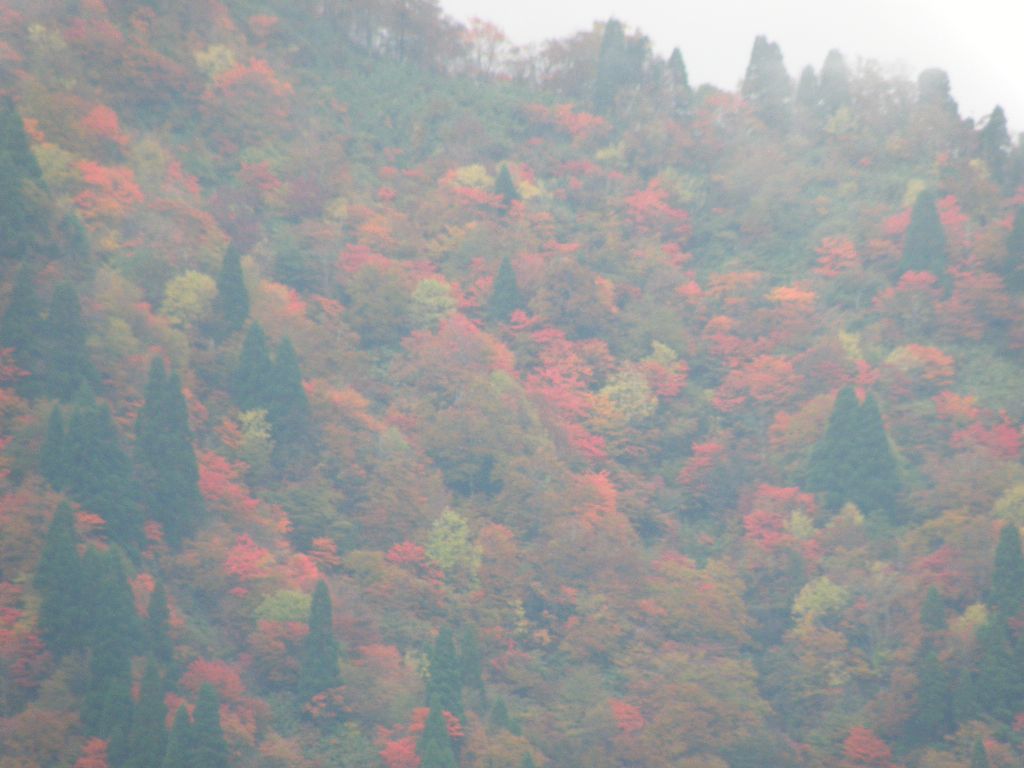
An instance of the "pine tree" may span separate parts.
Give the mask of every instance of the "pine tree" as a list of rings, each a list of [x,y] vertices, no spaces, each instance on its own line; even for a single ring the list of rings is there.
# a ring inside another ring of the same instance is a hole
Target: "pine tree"
[[[487,312],[491,320],[502,322],[507,321],[513,312],[525,306],[509,256],[503,257],[493,283],[492,293],[488,301]]]
[[[132,594],[125,575],[120,553],[114,547],[96,555],[85,573],[94,580],[87,584],[88,600],[86,607],[91,614],[89,686],[83,701],[81,718],[90,734],[110,740],[110,754],[113,762],[116,753],[120,756],[126,751],[132,713],[130,661],[138,631],[138,622]]]
[[[264,405],[267,409],[276,449],[292,451],[308,442],[311,431],[311,415],[308,400],[302,382],[302,375],[298,359],[290,340],[286,337],[279,343],[267,385],[267,399]]]
[[[145,402],[136,421],[135,461],[144,502],[151,518],[161,523],[169,541],[176,544],[194,533],[205,512],[205,507],[198,485],[198,467],[193,449],[187,409],[177,374],[167,376],[162,359],[153,358],[145,394]]]
[[[1016,615],[1024,603],[1024,558],[1022,554],[1019,530],[1013,522],[1002,525],[995,555],[992,587],[990,603],[994,610],[1007,619]]]
[[[688,72],[679,48],[673,48],[667,63],[667,68],[672,106],[678,111],[684,110],[690,104],[692,93],[688,77]]]
[[[1007,240],[1007,255],[1006,266],[1004,270],[1006,285],[1009,289],[1017,292],[1024,291],[1024,206],[1020,206],[1015,211],[1012,228]]]
[[[191,768],[228,768],[228,750],[221,726],[219,708],[219,696],[213,686],[207,683],[201,687],[193,715],[193,725],[191,729]]]
[[[421,759],[420,768],[456,768],[458,764],[455,755],[443,713],[447,708],[443,707],[438,699],[434,698],[430,705],[430,710],[417,746],[417,752]]]
[[[68,504],[61,503],[55,513],[45,539],[34,582],[40,593],[40,602],[38,624],[41,636],[49,649],[56,655],[83,647],[82,580],[82,565],[78,554],[73,512]]]
[[[240,329],[249,315],[250,304],[240,260],[240,253],[232,243],[228,248],[223,258],[221,268],[217,278],[217,294],[215,304],[215,310],[223,325],[225,331],[229,334]]]
[[[819,83],[813,67],[807,65],[801,72],[796,91],[795,102],[801,109],[808,113],[816,113],[820,105]]]
[[[628,63],[627,46],[624,27],[617,19],[610,19],[605,23],[599,56],[594,95],[594,110],[597,115],[609,116],[614,113],[616,95],[628,80]]]
[[[1008,164],[1013,145],[1007,129],[1007,120],[1002,107],[996,106],[978,135],[979,149],[980,156],[988,168],[994,181],[1003,186],[1007,180]]]
[[[438,633],[433,649],[429,657],[429,676],[426,689],[427,702],[437,701],[444,710],[452,713],[461,719],[464,714],[462,698],[462,671],[455,647],[451,630],[443,627]]]
[[[167,735],[165,726],[166,708],[164,701],[164,687],[155,661],[151,656],[147,661],[141,684],[138,702],[134,709],[131,728],[128,739],[129,749],[129,756],[126,764],[127,768],[153,768],[160,765],[166,752],[167,744]]]
[[[478,634],[475,625],[466,625],[461,632],[459,640],[459,659],[461,674],[461,685],[479,692],[482,697],[484,693],[484,685],[482,675],[483,666]]]
[[[495,193],[501,197],[506,208],[514,201],[520,200],[521,198],[509,171],[506,164],[501,164],[496,180],[494,189]]]
[[[918,682],[916,710],[910,726],[911,734],[920,743],[927,743],[940,739],[951,727],[951,710],[948,685],[946,673],[934,651],[928,651],[917,664],[917,674]]]
[[[970,768],[989,768],[990,765],[984,743],[981,738],[976,738],[973,745],[970,764]]]
[[[105,404],[97,404],[90,390],[86,388],[78,396],[68,424],[63,453],[66,469],[63,481],[64,490],[85,509],[104,518],[107,525],[107,532],[114,541],[129,546],[138,542],[141,536],[141,515],[136,499],[136,490],[130,461],[121,448],[118,434],[109,409]]]
[[[86,342],[87,329],[82,318],[78,295],[71,283],[61,283],[54,289],[48,314],[41,337],[42,369],[40,376],[42,389],[45,394],[66,401],[70,400],[85,383],[92,384],[97,380],[96,372],[91,362]]]
[[[821,70],[819,93],[819,98],[826,115],[831,115],[840,108],[849,104],[850,98],[849,73],[844,58],[838,50],[833,49],[828,52]]]
[[[741,92],[758,116],[768,127],[778,130],[785,130],[789,126],[792,85],[784,64],[781,51],[777,43],[770,42],[763,36],[758,36],[755,40],[742,86]]]
[[[901,482],[898,469],[890,448],[877,402],[870,393],[860,405],[852,388],[846,386],[837,396],[826,432],[813,451],[807,474],[807,485],[810,490],[824,492],[828,508],[836,510],[849,500],[866,513],[876,512],[897,513]]]
[[[165,589],[162,582],[157,582],[148,604],[145,628],[145,636],[149,651],[155,659],[165,664],[171,661],[174,653],[169,631],[169,608]]]
[[[977,679],[968,666],[962,666],[952,689],[951,702],[953,721],[958,724],[968,722],[977,718],[981,710],[980,696]]]
[[[55,490],[61,490],[64,486],[67,468],[64,452],[66,439],[62,414],[59,406],[55,406],[51,411],[46,435],[40,450],[39,471]]]
[[[1007,719],[1015,713],[1021,696],[1024,692],[1024,670],[1019,669],[1014,659],[1010,633],[1006,619],[997,613],[977,631],[976,643],[979,657],[977,693],[982,711],[1000,719]]]
[[[946,609],[945,602],[936,588],[932,585],[927,592],[920,611],[920,621],[923,628],[931,632],[945,630],[947,626]]]
[[[22,370],[31,374],[38,371],[40,363],[40,345],[43,328],[40,304],[34,286],[34,269],[27,262],[17,272],[8,304],[0,322],[0,349],[12,349],[12,361]],[[31,375],[16,382],[16,391],[23,396],[29,397],[38,393],[39,383],[37,377]]]
[[[920,272],[929,272],[937,277],[941,284],[946,284],[948,280],[947,270],[949,254],[947,240],[936,206],[935,196],[930,191],[922,191],[918,196],[912,209],[911,220],[905,235],[902,258],[900,269],[902,274],[909,271]]]
[[[192,753],[192,728],[188,713],[185,705],[181,705],[176,713],[170,733],[167,740],[167,748],[162,762],[157,764],[162,768],[192,768],[193,764]]]
[[[341,682],[338,668],[339,646],[334,634],[331,599],[325,583],[321,579],[316,586],[312,600],[308,626],[309,630],[304,644],[299,682],[299,689],[303,698],[307,699],[325,690],[339,686]]]
[[[232,392],[236,405],[243,411],[267,407],[268,395],[268,382],[272,366],[263,329],[258,323],[252,323],[244,340],[238,364],[233,375]]]
[[[41,202],[42,194],[42,173],[30,147],[21,117],[10,97],[4,97],[0,103],[0,257],[19,258],[27,257],[40,241],[40,232],[45,229],[45,211]]]
[[[929,68],[920,73],[917,81],[918,105],[930,108],[953,117],[958,117],[958,105],[952,97],[949,76],[945,71],[937,68]]]

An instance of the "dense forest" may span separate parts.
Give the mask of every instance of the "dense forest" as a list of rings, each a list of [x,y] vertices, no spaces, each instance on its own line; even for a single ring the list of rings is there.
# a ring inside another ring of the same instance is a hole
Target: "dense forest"
[[[999,106],[978,122],[960,116],[946,73],[931,68],[911,82],[836,51],[794,76],[776,43],[759,36],[737,92],[689,83],[683,51],[657,57],[645,35],[613,19],[528,52],[515,48],[493,24],[448,20],[433,0],[0,0],[0,768],[1011,768],[1024,762],[1024,432],[1024,150]]]

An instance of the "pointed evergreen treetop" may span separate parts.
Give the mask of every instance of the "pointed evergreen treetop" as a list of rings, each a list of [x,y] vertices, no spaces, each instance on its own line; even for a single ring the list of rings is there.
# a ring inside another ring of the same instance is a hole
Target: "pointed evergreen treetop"
[[[901,272],[914,271],[926,271],[936,276],[941,281],[945,280],[949,256],[947,239],[937,210],[935,194],[926,190],[918,195],[912,210],[910,222],[905,235],[901,268]]]
[[[1017,525],[1011,522],[1006,522],[1001,529],[994,560],[994,565],[991,604],[1002,616],[1009,617],[1016,615],[1024,603],[1024,555],[1022,555],[1020,534]]]
[[[240,253],[232,243],[227,249],[216,281],[217,291],[215,310],[224,323],[226,331],[231,332],[240,329],[249,315],[250,304],[240,260]]]
[[[87,328],[81,314],[80,300],[72,283],[62,282],[55,287],[40,342],[42,358],[41,384],[45,393],[65,401],[71,400],[83,383],[94,383],[98,377],[90,359],[87,344]]]
[[[798,105],[808,111],[816,110],[818,108],[820,96],[818,79],[813,68],[808,64],[801,72],[797,87],[795,100]]]
[[[77,548],[77,536],[74,525],[74,513],[67,503],[62,502],[56,510],[47,533],[33,582],[41,597],[38,622],[40,633],[48,648],[57,655],[82,646],[84,642],[82,593],[83,571]]]
[[[669,74],[672,80],[672,84],[674,88],[682,92],[690,92],[690,87],[687,69],[682,55],[680,49],[677,47],[673,49],[667,62]]]
[[[190,768],[228,768],[228,750],[221,725],[219,696],[215,688],[207,682],[201,687],[193,715],[193,724],[191,730],[191,759]]]
[[[787,127],[789,120],[789,108],[792,92],[792,85],[784,64],[781,50],[777,43],[769,42],[763,34],[755,39],[751,55],[742,86],[741,93],[764,123],[770,127],[780,129]]]
[[[166,708],[164,701],[164,686],[155,661],[151,656],[147,661],[141,684],[138,701],[133,713],[131,727],[128,739],[128,758],[125,768],[150,768],[160,765],[166,753],[167,741],[167,734],[165,726]]]
[[[525,308],[525,303],[519,289],[516,276],[507,254],[502,260],[493,282],[492,293],[488,300],[487,311],[490,318],[495,321],[507,321],[512,313],[517,310]]]
[[[594,109],[597,114],[606,116],[611,115],[614,110],[616,95],[628,79],[629,66],[625,33],[622,23],[612,17],[605,23],[598,62],[598,68],[594,94]]]
[[[502,196],[505,206],[509,205],[514,201],[522,199],[509,172],[507,165],[501,164],[495,183],[495,194]]]
[[[821,70],[819,92],[820,100],[827,114],[831,114],[841,107],[847,105],[850,99],[849,72],[843,56],[838,50],[832,49],[827,55]]]
[[[35,180],[42,180],[42,172],[31,150],[29,140],[24,128],[24,123],[12,99],[8,96],[0,100],[0,167],[14,171],[18,176]]]
[[[162,762],[157,764],[160,768],[192,768],[192,727],[186,706],[182,704],[177,710],[167,742],[166,752]]]
[[[339,645],[334,634],[331,600],[325,582],[321,579],[315,588],[312,600],[309,621],[309,631],[305,640],[301,663],[299,687],[301,695],[307,699],[327,689],[337,687],[341,682],[338,666],[339,654]]]
[[[244,340],[238,363],[234,373],[232,390],[235,402],[240,410],[245,411],[267,407],[268,395],[268,380],[272,367],[265,334],[258,322],[250,325]]]
[[[284,336],[278,346],[268,383],[266,407],[273,430],[273,436],[277,447],[293,447],[306,441],[311,431],[311,414],[308,400],[302,381],[302,374],[299,361],[290,340]]]
[[[462,698],[462,672],[451,630],[445,626],[438,632],[433,649],[429,657],[429,676],[426,689],[427,702],[438,701],[441,708],[462,719],[464,713]]]

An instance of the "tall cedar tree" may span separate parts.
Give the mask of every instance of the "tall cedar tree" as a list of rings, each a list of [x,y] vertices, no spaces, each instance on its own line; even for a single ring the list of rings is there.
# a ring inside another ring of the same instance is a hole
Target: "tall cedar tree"
[[[461,719],[464,714],[462,698],[462,671],[455,647],[451,630],[443,627],[438,633],[429,660],[429,676],[426,689],[426,697],[428,702],[438,701],[443,709],[455,715]]]
[[[977,737],[973,745],[970,764],[970,768],[989,768],[990,764],[983,740]]]
[[[305,700],[325,690],[339,686],[341,682],[338,668],[339,652],[339,645],[334,635],[331,599],[325,583],[321,580],[317,584],[313,595],[308,625],[309,629],[304,644],[299,681],[299,690]]]
[[[39,472],[55,490],[61,490],[64,485],[67,469],[64,453],[66,440],[63,417],[60,406],[53,406],[48,423],[47,432],[40,450],[39,459]]]
[[[977,690],[979,703],[983,712],[1000,719],[1008,719],[1018,710],[1020,698],[1024,693],[1024,671],[1015,662],[1010,631],[1005,617],[996,612],[976,633],[976,645],[979,657]]]
[[[1021,541],[1018,527],[1011,521],[1002,526],[995,554],[992,587],[990,604],[1000,615],[1007,619],[1014,617],[1020,611],[1024,598],[1024,556],[1021,549]]]
[[[59,656],[65,652],[81,648],[84,643],[83,631],[84,627],[82,581],[82,566],[78,552],[73,512],[68,504],[62,502],[56,510],[45,538],[39,564],[35,574],[34,583],[40,594],[38,624],[40,634],[50,651]]]
[[[476,627],[472,625],[466,625],[460,633],[459,644],[459,659],[461,674],[461,684],[465,687],[478,691],[482,696],[484,692],[484,685],[482,675],[483,666],[478,633]]]
[[[850,96],[849,72],[842,54],[838,50],[832,49],[828,53],[821,69],[819,91],[819,99],[826,115],[831,115],[840,108],[849,104]]]
[[[169,631],[169,610],[166,592],[163,582],[157,582],[149,601],[145,626],[145,640],[150,654],[157,660],[165,664],[171,661],[173,654],[173,648]]]
[[[169,541],[175,544],[194,533],[205,512],[205,506],[198,486],[199,472],[193,448],[187,409],[177,374],[167,376],[162,358],[155,358],[152,362],[145,394],[145,401],[135,424],[135,457],[142,497],[150,518],[161,524]]]
[[[11,349],[13,362],[23,371],[32,375],[38,371],[40,362],[40,344],[43,328],[41,307],[34,285],[35,270],[27,262],[17,272],[8,303],[0,323],[0,349]],[[38,393],[39,381],[37,376],[31,375],[17,380],[16,391],[23,396],[31,396]]]
[[[261,326],[255,322],[250,325],[243,343],[237,367],[234,372],[232,384],[232,394],[239,409],[245,411],[267,407],[267,384],[272,367],[265,335]]]
[[[1007,288],[1019,292],[1024,291],[1024,206],[1020,206],[1015,210],[1012,228],[1007,240],[1007,258],[1005,264],[1004,272]]]
[[[45,217],[41,200],[43,195],[41,170],[31,150],[22,119],[10,97],[4,97],[0,103],[0,257],[20,259],[30,255],[40,241],[40,232],[44,229]]]
[[[789,126],[792,92],[792,85],[784,64],[781,50],[777,43],[770,42],[763,36],[758,36],[755,40],[741,90],[742,94],[757,115],[768,127],[778,130],[784,130]]]
[[[193,715],[193,725],[191,729],[191,759],[190,768],[227,768],[229,764],[228,759],[228,750],[221,725],[219,696],[215,688],[207,682],[201,687]]]
[[[819,101],[820,97],[818,80],[813,68],[808,64],[801,72],[796,91],[795,102],[805,113],[813,114],[817,112],[820,105]]]
[[[131,463],[120,446],[120,439],[108,406],[96,402],[91,390],[84,388],[78,396],[69,421],[63,451],[66,469],[63,475],[63,489],[85,509],[102,517],[106,522],[106,532],[112,540],[129,547],[137,543],[141,536],[141,515],[136,499],[136,492]]]
[[[667,62],[668,83],[672,105],[677,111],[684,110],[691,101],[692,93],[688,77],[688,73],[680,49],[674,47]]]
[[[946,672],[934,651],[928,651],[918,662],[915,669],[918,682],[915,712],[909,725],[910,734],[919,743],[923,744],[939,740],[949,731],[952,725],[952,713],[949,686]]]
[[[899,472],[890,448],[876,399],[870,393],[860,405],[853,389],[847,386],[838,393],[825,434],[812,453],[807,480],[809,489],[824,492],[827,506],[835,511],[849,500],[866,513],[879,512],[896,513],[900,488]]]
[[[509,258],[506,254],[502,259],[494,279],[492,292],[488,301],[487,312],[491,320],[502,322],[507,321],[513,312],[526,307],[521,293]]]
[[[979,150],[981,158],[985,163],[994,181],[1001,185],[1006,184],[1009,159],[1013,146],[1007,127],[1007,122],[1005,114],[1001,106],[996,106],[978,135]]]
[[[302,375],[298,359],[290,340],[286,337],[279,343],[267,385],[267,399],[263,406],[267,408],[276,450],[291,450],[308,443],[311,432],[311,417],[309,403],[302,382]]]
[[[604,27],[598,62],[597,75],[594,94],[594,110],[597,115],[611,116],[614,111],[616,97],[619,91],[627,82],[629,64],[624,26],[617,19],[609,19]]]
[[[147,661],[140,688],[138,701],[134,709],[129,737],[129,755],[125,768],[153,768],[161,765],[167,748],[166,709],[164,701],[164,687],[154,658],[150,657]]]
[[[500,195],[506,208],[514,201],[522,199],[506,165],[502,164],[496,179],[494,188],[495,194]]]
[[[904,273],[910,271],[931,273],[944,285],[948,284],[947,272],[949,255],[947,239],[936,206],[936,200],[934,194],[926,190],[918,195],[912,210],[910,222],[905,235],[900,272]]]
[[[226,336],[240,329],[249,315],[250,307],[248,292],[246,288],[238,249],[232,244],[225,253],[216,283],[217,291],[215,306],[216,313]]]
[[[43,392],[48,395],[66,401],[71,399],[84,383],[93,384],[97,381],[96,372],[91,362],[87,346],[87,330],[82,317],[78,295],[72,284],[64,282],[56,286],[53,293],[48,314],[40,342],[42,357],[41,383]]]
[[[180,705],[175,715],[172,727],[168,737],[166,751],[162,762],[155,764],[160,768],[192,768],[193,764],[192,757],[192,727],[186,705]]]
[[[431,702],[430,709],[423,731],[417,745],[417,752],[421,759],[420,768],[454,768],[458,765],[444,715],[444,711],[448,711],[436,696]]]

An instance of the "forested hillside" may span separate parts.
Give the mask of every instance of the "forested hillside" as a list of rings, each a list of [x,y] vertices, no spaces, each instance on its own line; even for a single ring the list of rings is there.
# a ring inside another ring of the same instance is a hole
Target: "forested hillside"
[[[1020,459],[1024,414],[1024,151],[999,107],[978,124],[961,116],[942,70],[905,82],[839,51],[795,76],[775,43],[758,37],[737,93],[689,83],[683,51],[660,59],[642,34],[613,20],[531,52],[518,51],[489,23],[458,26],[425,0],[0,0],[0,768],[1011,768],[1024,762],[1024,468]]]

